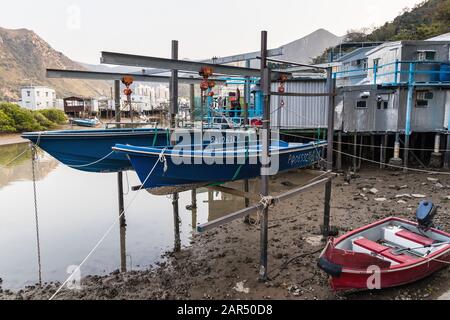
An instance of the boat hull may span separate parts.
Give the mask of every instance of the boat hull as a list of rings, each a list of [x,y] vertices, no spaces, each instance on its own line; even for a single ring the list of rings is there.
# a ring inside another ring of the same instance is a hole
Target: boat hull
[[[347,252],[335,248],[340,245],[339,244],[353,236],[366,230],[391,222],[400,222],[415,228],[418,224],[402,219],[392,217],[354,231],[337,239],[330,239],[319,260],[318,266],[328,274],[330,275],[330,286],[335,291],[365,290],[390,288],[404,285],[412,283],[427,277],[438,271],[447,267],[450,262],[450,246],[448,245],[441,250],[435,252],[425,258],[419,258],[414,262],[396,265],[385,265],[386,261],[367,255],[362,259],[351,252]],[[369,285],[374,281],[376,273],[379,275],[379,287],[374,289]],[[434,229],[432,231],[450,239],[450,234]]]
[[[224,158],[223,163],[217,162],[213,163],[211,158],[204,158],[194,153],[183,158],[187,163],[179,163],[180,159],[174,158],[172,154],[168,151],[161,160],[163,149],[149,148],[137,148],[133,146],[116,145],[114,149],[118,152],[122,152],[127,154],[135,171],[138,175],[142,183],[144,188],[149,189],[172,186],[205,183],[224,183],[230,181],[255,178],[261,175],[261,166],[257,160],[258,154],[248,156],[242,161],[243,155],[236,154],[231,157],[234,163]],[[320,159],[321,149],[325,146],[324,142],[319,144],[313,143],[303,145],[303,147],[287,149],[285,153],[280,150],[278,171],[279,172],[311,166]],[[151,176],[148,175],[152,172]]]
[[[132,170],[133,168],[125,153],[120,153],[112,152],[112,148],[117,144],[122,144],[145,147],[161,146],[162,147],[170,145],[171,135],[169,129],[151,129],[145,129],[71,130],[25,133],[21,136],[36,144],[50,155],[66,165],[80,171],[102,173]],[[238,140],[244,138],[247,133],[246,131],[232,130],[227,131],[209,130],[210,136],[204,136],[205,141],[211,141],[214,139],[222,139],[227,142],[234,139]],[[200,130],[189,130],[181,129],[175,132],[174,138],[177,142],[179,139],[182,143],[187,133],[191,138],[191,142],[195,139],[201,139]],[[230,137],[225,136],[230,133]],[[235,138],[233,134],[237,135]]]
[[[140,146],[167,146],[170,142],[169,131],[162,129],[112,129],[110,130],[90,130],[68,131],[59,131],[35,133],[25,133],[21,137],[28,139],[52,156],[64,164],[75,169],[88,172],[117,172],[131,170],[132,167],[126,155],[113,152],[111,148],[117,143],[130,144]],[[94,163],[105,157],[101,162]]]

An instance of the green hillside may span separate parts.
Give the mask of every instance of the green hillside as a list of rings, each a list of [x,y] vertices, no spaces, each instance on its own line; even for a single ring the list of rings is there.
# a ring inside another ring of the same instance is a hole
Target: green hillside
[[[366,40],[371,41],[384,41],[407,40],[423,40],[442,34],[450,32],[450,0],[429,0],[423,2],[415,7],[410,11],[405,11],[391,22],[387,23],[381,27],[376,29],[370,34],[366,36]]]

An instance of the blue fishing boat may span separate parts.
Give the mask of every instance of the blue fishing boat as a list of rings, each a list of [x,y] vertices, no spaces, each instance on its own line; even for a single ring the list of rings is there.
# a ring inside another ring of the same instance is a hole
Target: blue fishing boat
[[[110,149],[117,144],[122,144],[146,147],[164,147],[170,145],[171,133],[170,129],[152,129],[148,128],[136,129],[107,129],[85,130],[70,130],[26,133],[22,134],[22,137],[29,140],[40,147],[49,154],[64,164],[78,170],[90,172],[119,172],[133,169],[127,156],[123,153],[116,153]],[[201,132],[198,130],[180,130],[175,132],[173,139],[178,142],[184,138],[187,131],[191,137]],[[210,142],[218,136],[224,138],[220,141],[226,141],[226,131],[218,131],[210,130],[211,134],[211,140],[206,137],[206,141]],[[238,134],[247,134],[247,132],[233,130]]]
[[[95,127],[100,124],[99,120],[95,118],[96,119],[71,119],[71,122],[74,124],[78,126],[87,127]]]
[[[167,129],[102,129],[100,130],[70,130],[24,133],[22,137],[29,140],[41,148],[53,157],[68,166],[78,170],[90,172],[117,172],[131,170],[132,166],[125,154],[112,152],[111,148],[117,143],[130,144],[138,146],[166,146],[170,144],[170,131]]]
[[[200,184],[222,183],[239,180],[255,178],[261,174],[261,164],[259,160],[261,155],[261,145],[250,145],[246,147],[230,148],[215,145],[201,146],[192,145],[189,149],[176,147],[143,147],[118,144],[112,149],[119,153],[126,154],[129,158],[133,167],[137,173],[144,188],[149,189]],[[275,172],[281,172],[311,166],[320,159],[321,151],[326,145],[325,141],[306,143],[288,143],[281,141],[273,141],[270,148],[273,161],[276,165]]]

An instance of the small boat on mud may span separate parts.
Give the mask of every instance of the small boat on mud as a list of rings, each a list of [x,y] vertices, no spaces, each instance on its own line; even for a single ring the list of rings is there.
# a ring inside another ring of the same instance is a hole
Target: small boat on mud
[[[236,145],[228,147],[218,143],[204,146],[200,145],[191,145],[187,148],[168,147],[164,148],[156,147],[151,148],[117,144],[113,149],[117,152],[128,156],[145,189],[150,189],[201,184],[223,183],[231,181],[256,178],[261,172],[261,164],[259,160],[262,153],[261,145],[256,144],[245,146]],[[325,141],[306,143],[288,143],[281,141],[272,141],[270,151],[273,159],[277,158],[276,173],[295,169],[308,167],[313,165],[320,160],[322,150],[326,145]]]
[[[436,212],[436,207],[430,202],[422,201],[417,210],[417,223],[394,217],[388,218],[353,231],[336,239],[331,238],[320,256],[318,266],[330,276],[330,283],[334,291],[382,289],[411,283],[426,277],[448,266],[450,262],[450,234],[431,227],[433,218]]]
[[[98,126],[100,123],[100,121],[96,118],[92,119],[71,119],[70,122],[75,125],[83,127],[93,127],[91,128]]]

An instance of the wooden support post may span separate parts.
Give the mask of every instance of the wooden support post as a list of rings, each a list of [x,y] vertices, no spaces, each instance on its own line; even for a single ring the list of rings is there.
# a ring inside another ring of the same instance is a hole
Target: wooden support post
[[[450,167],[450,136],[449,132],[447,132],[446,141],[446,147],[444,163],[444,167],[445,169],[449,169]]]
[[[375,161],[376,160],[375,157],[375,135],[373,134],[371,134],[370,139],[370,153],[371,159]]]
[[[174,192],[172,202],[173,207],[174,225],[174,251],[177,252],[181,251],[181,243],[180,230],[179,205],[179,194]]]
[[[342,131],[338,131],[338,143],[337,148],[338,150],[336,163],[337,171],[341,171],[342,169]]]
[[[328,123],[327,138],[328,142],[327,149],[327,165],[326,167],[327,171],[331,171],[333,168],[334,140],[334,101],[335,83],[332,76],[332,68],[327,68],[327,89],[329,94],[328,103]],[[322,234],[325,239],[329,236],[330,226],[330,214],[331,208],[330,204],[331,200],[332,184],[332,180],[330,179],[325,186],[324,214],[323,220]]]
[[[195,229],[196,229],[197,225],[197,191],[196,189],[192,189],[191,194],[191,202],[192,220],[192,228]]]
[[[356,174],[357,171],[357,139],[358,136],[356,131],[354,134],[353,155],[353,169]]]
[[[262,31],[261,36],[261,77],[262,89],[264,97],[263,104],[263,123],[262,154],[261,183],[261,194],[264,198],[269,195],[269,178],[268,173],[270,166],[270,156],[269,152],[270,142],[270,105],[271,77],[270,70],[267,65],[267,31]],[[260,228],[261,232],[260,237],[260,261],[259,280],[265,282],[268,278],[268,213],[269,209],[265,207],[262,212],[261,217],[261,223]]]

